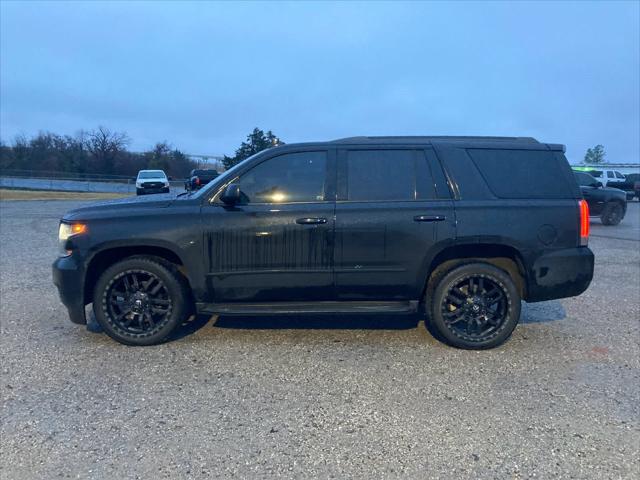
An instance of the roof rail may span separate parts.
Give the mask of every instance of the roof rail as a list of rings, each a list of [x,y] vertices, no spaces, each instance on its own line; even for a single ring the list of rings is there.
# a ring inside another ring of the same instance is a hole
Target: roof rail
[[[427,142],[435,140],[438,141],[476,141],[499,142],[535,143],[539,143],[534,137],[515,137],[493,136],[353,136],[334,140],[328,143],[377,143],[390,141],[395,143],[404,142],[410,143]]]

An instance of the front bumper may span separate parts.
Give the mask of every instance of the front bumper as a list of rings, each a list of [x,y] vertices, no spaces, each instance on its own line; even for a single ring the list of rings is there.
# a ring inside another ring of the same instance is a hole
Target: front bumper
[[[82,268],[72,256],[57,258],[52,267],[53,273],[53,283],[57,287],[61,301],[67,308],[71,322],[78,324],[86,324],[83,284],[84,273]]]
[[[529,279],[526,298],[526,302],[537,302],[580,295],[588,288],[593,277],[594,267],[594,255],[588,247],[578,247],[574,248],[557,250],[538,256],[528,270]]]

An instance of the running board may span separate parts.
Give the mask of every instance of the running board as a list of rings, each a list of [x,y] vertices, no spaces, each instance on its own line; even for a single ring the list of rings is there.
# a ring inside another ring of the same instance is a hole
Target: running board
[[[392,301],[388,302],[372,301],[319,301],[317,302],[284,302],[262,303],[196,303],[197,309],[200,313],[232,315],[268,315],[291,314],[340,314],[344,313],[359,314],[366,313],[389,314],[402,314],[415,313],[418,308],[418,301]]]

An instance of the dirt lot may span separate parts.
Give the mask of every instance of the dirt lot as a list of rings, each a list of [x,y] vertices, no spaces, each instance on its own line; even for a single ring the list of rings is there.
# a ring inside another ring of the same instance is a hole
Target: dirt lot
[[[289,478],[639,478],[640,459],[640,208],[635,201],[620,227],[604,227],[594,220],[591,246],[596,255],[596,273],[592,286],[582,297],[524,306],[522,322],[509,342],[493,351],[477,352],[454,350],[433,340],[417,319],[369,317],[236,318],[200,319],[169,343],[150,348],[127,348],[69,322],[51,280],[50,265],[56,254],[56,233],[59,216],[80,203],[66,201],[22,202],[0,201],[1,375],[0,478],[202,478],[209,477],[262,478],[279,476]]]
[[[126,194],[112,193],[86,192],[74,192],[54,191],[34,190],[0,189],[0,200],[95,200],[121,198],[127,196]]]

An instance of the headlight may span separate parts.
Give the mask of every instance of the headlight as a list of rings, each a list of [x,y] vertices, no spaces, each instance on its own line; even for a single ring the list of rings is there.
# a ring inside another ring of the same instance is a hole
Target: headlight
[[[138,181],[136,181],[136,186],[137,188],[141,188],[142,186],[142,182]]]
[[[165,187],[169,187],[170,185],[168,181],[165,181],[164,185]]]
[[[58,237],[60,250],[62,255],[70,255],[70,251],[67,247],[67,240],[73,236],[80,235],[86,233],[87,229],[86,224],[80,223],[75,223],[71,224],[65,223],[60,223],[59,228],[59,232]]]

